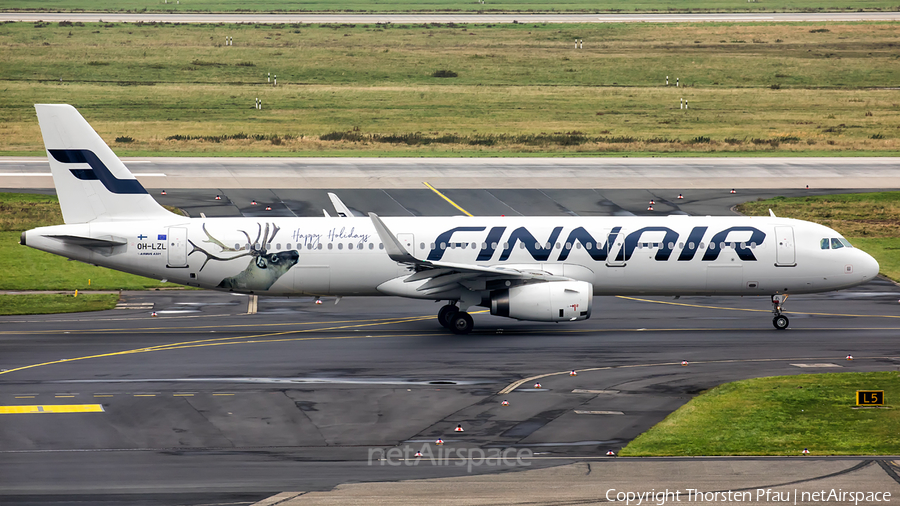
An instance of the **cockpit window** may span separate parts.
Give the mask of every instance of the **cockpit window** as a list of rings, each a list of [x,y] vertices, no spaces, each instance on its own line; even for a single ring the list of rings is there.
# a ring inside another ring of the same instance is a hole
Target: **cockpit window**
[[[851,249],[853,246],[846,239],[842,238],[823,238],[820,242],[820,248],[824,250],[833,249],[838,249],[846,247]]]

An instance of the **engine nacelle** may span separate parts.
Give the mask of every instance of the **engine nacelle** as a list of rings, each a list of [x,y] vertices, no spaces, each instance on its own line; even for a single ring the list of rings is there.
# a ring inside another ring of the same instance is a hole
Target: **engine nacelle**
[[[589,318],[591,314],[593,295],[592,284],[582,281],[555,281],[551,282],[541,282],[512,287],[508,289],[491,292],[491,314],[521,320],[551,322],[584,320]]]

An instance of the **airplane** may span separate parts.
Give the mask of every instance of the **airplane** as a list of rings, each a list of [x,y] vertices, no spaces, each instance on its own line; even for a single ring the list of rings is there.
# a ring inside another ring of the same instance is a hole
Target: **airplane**
[[[643,295],[676,296],[701,295],[770,296],[775,329],[784,330],[790,323],[782,308],[788,296],[849,288],[873,279],[880,272],[877,261],[828,227],[805,221],[774,217],[713,216],[509,217],[504,216],[402,217],[357,216],[335,196],[331,195],[338,217],[256,217],[189,218],[169,212],[158,204],[75,108],[66,104],[35,104],[37,114],[65,224],[32,229],[21,234],[21,244],[83,262],[194,287],[246,294],[288,296],[394,296],[447,302],[438,313],[439,324],[459,335],[474,330],[469,308],[488,307],[492,315],[528,321],[563,322],[590,319],[595,295]]]

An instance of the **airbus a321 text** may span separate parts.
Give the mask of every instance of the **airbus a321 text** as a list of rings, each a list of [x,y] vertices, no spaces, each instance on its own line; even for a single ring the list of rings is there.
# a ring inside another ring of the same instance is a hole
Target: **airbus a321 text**
[[[338,217],[305,218],[188,218],[168,212],[154,200],[73,106],[67,105],[35,105],[65,223],[23,232],[21,244],[84,262],[154,278],[209,289],[259,295],[360,296],[386,295],[448,302],[438,312],[439,323],[456,333],[470,333],[474,322],[466,310],[477,306],[489,308],[492,315],[532,321],[559,322],[589,319],[595,295],[759,295],[772,297],[775,328],[786,329],[789,323],[781,308],[788,295],[845,289],[865,282],[878,275],[878,262],[831,229],[815,223],[776,217],[703,217],[681,216],[645,217],[403,217],[355,216],[334,196]]]

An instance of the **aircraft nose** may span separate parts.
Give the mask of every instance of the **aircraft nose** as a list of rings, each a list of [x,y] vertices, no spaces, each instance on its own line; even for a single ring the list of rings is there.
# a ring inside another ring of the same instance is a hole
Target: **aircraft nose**
[[[876,277],[879,273],[880,266],[877,261],[870,255],[862,251],[863,257],[860,263],[859,272],[862,274],[864,282],[870,280]]]

